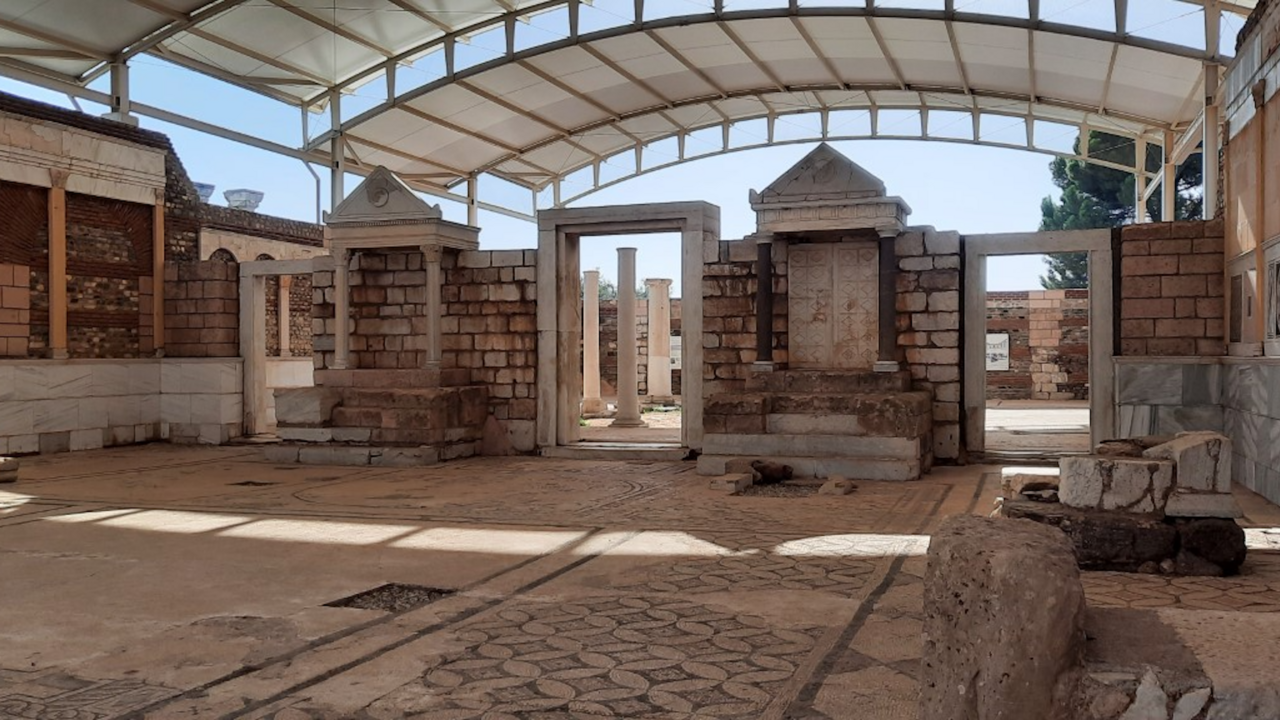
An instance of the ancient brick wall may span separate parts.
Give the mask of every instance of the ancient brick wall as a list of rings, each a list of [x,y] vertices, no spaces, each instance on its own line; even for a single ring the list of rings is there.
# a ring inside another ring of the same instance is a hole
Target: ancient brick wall
[[[717,260],[703,265],[703,307],[704,397],[725,393],[739,393],[744,391],[751,364],[756,360],[756,328],[755,299],[757,286],[756,245],[755,240],[720,240]],[[777,363],[787,363],[787,244],[773,243],[773,360]]]
[[[987,333],[1009,335],[1009,367],[1007,371],[987,370],[987,398],[1055,400],[1088,399],[1088,289],[1003,292],[988,292],[986,302]]]
[[[465,369],[470,383],[488,386],[491,414],[506,424],[516,449],[531,450],[536,409],[536,250],[497,250],[455,253],[447,250],[442,259],[442,369]],[[352,316],[356,327],[351,339],[351,361],[356,368],[420,368],[424,358],[426,285],[421,252],[381,251],[357,253],[350,276]],[[320,259],[312,278],[312,320],[316,369],[332,368],[335,322],[332,260]]]
[[[288,347],[290,357],[310,357],[313,351],[311,314],[312,300],[311,275],[293,276],[269,276],[265,279],[266,353],[268,357],[283,357],[280,345],[280,288],[283,277],[288,277],[289,326]]]
[[[600,303],[600,355],[602,396],[611,397],[616,393],[617,379],[617,300],[607,300]],[[637,326],[637,375],[640,395],[648,395],[647,381],[649,325],[647,300],[638,299],[636,312]],[[681,300],[673,297],[670,301],[671,314],[670,335],[681,336]],[[672,367],[672,391],[678,397],[681,393],[681,378],[682,368]]]
[[[522,449],[531,448],[536,409],[537,334],[536,329],[536,250],[493,250],[447,254],[445,259],[442,298],[444,302],[442,367],[469,369],[471,383],[489,385],[490,409],[492,415],[510,427],[513,438],[527,434],[529,442],[515,442]]]
[[[1120,299],[1119,356],[1217,356],[1225,354],[1224,331],[1224,226],[1221,218],[1210,221],[1185,221],[1125,226],[1120,231],[1118,294]]]
[[[911,373],[914,390],[930,391],[933,395],[933,452],[937,460],[954,460],[960,457],[961,383],[960,357],[961,303],[961,253],[959,235],[952,232],[938,232],[928,227],[909,229],[897,237],[895,246],[899,267],[897,283],[898,345],[903,348],[907,367]]]
[[[24,265],[0,263],[0,356],[23,358],[27,357],[30,331],[31,311],[30,268]]]
[[[201,262],[165,265],[166,356],[174,357],[239,357],[239,264],[210,260]]]

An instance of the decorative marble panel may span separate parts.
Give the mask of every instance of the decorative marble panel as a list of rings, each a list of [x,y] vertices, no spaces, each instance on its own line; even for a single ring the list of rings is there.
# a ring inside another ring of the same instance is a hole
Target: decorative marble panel
[[[789,351],[792,365],[801,368],[816,368],[870,370],[878,357],[878,249],[874,242],[847,242],[843,243],[792,245],[788,251],[788,277]]]

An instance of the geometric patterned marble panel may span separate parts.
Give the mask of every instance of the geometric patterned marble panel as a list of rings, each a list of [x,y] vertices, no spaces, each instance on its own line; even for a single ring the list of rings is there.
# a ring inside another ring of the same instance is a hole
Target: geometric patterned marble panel
[[[878,247],[874,241],[790,245],[788,249],[788,309],[789,351],[793,366],[803,368],[871,370],[878,357]]]

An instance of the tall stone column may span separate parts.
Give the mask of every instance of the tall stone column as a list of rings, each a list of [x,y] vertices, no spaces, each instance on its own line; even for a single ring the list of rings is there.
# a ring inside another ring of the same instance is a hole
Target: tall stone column
[[[875,372],[897,372],[900,368],[897,351],[897,320],[896,299],[897,285],[896,280],[898,267],[896,255],[896,233],[889,235],[882,235],[879,242],[878,265],[878,358],[873,367]]]
[[[584,415],[599,415],[607,409],[601,396],[600,383],[599,274],[599,270],[589,270],[584,272],[583,310],[583,338],[584,342],[583,355],[583,407],[582,411]]]
[[[637,370],[637,334],[635,289],[636,285],[636,248],[618,248],[618,255],[618,345],[617,386],[618,400],[617,413],[611,425],[619,427],[645,427],[640,415]]]
[[[773,264],[772,260],[773,238],[772,234],[756,235],[757,249],[756,345],[757,354],[754,368],[767,371],[773,369],[773,335],[772,331],[773,311]]]
[[[424,355],[424,369],[439,368],[442,356],[442,327],[441,323],[442,305],[442,269],[441,265],[442,251],[439,246],[422,246],[425,273],[426,293],[426,349]]]
[[[334,288],[335,323],[334,328],[334,363],[332,369],[348,369],[349,365],[350,330],[349,307],[350,290],[349,285],[349,270],[350,254],[346,247],[338,247],[333,250],[335,261]]]
[[[278,282],[278,329],[277,327],[280,352],[280,357],[286,358],[291,356],[291,320],[290,313],[291,309],[290,296],[290,291],[292,283],[292,276],[286,275],[280,275]]]
[[[48,233],[49,341],[50,357],[57,359],[68,358],[68,320],[66,188],[67,172],[50,171],[51,183],[48,198]],[[162,338],[164,328],[158,327],[153,330]]]
[[[652,402],[674,403],[670,362],[671,347],[670,340],[671,312],[670,305],[670,287],[673,281],[669,279],[645,279],[648,292],[648,326],[649,330],[648,345],[647,380],[648,392]]]

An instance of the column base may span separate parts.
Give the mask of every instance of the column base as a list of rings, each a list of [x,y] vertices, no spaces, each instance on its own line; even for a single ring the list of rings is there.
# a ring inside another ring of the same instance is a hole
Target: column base
[[[642,419],[632,419],[616,418],[610,425],[610,427],[632,428],[649,427]]]
[[[887,373],[898,372],[900,369],[900,364],[896,361],[882,361],[876,361],[873,366],[873,371],[879,373]]]
[[[60,360],[69,358],[69,352],[65,349],[52,349],[50,355],[51,359],[55,359]]]
[[[599,415],[604,413],[608,409],[602,398],[597,397],[595,398],[584,398],[582,405],[582,413],[585,415]]]
[[[752,372],[772,372],[778,369],[778,364],[772,361],[756,361],[751,363],[750,368]]]

